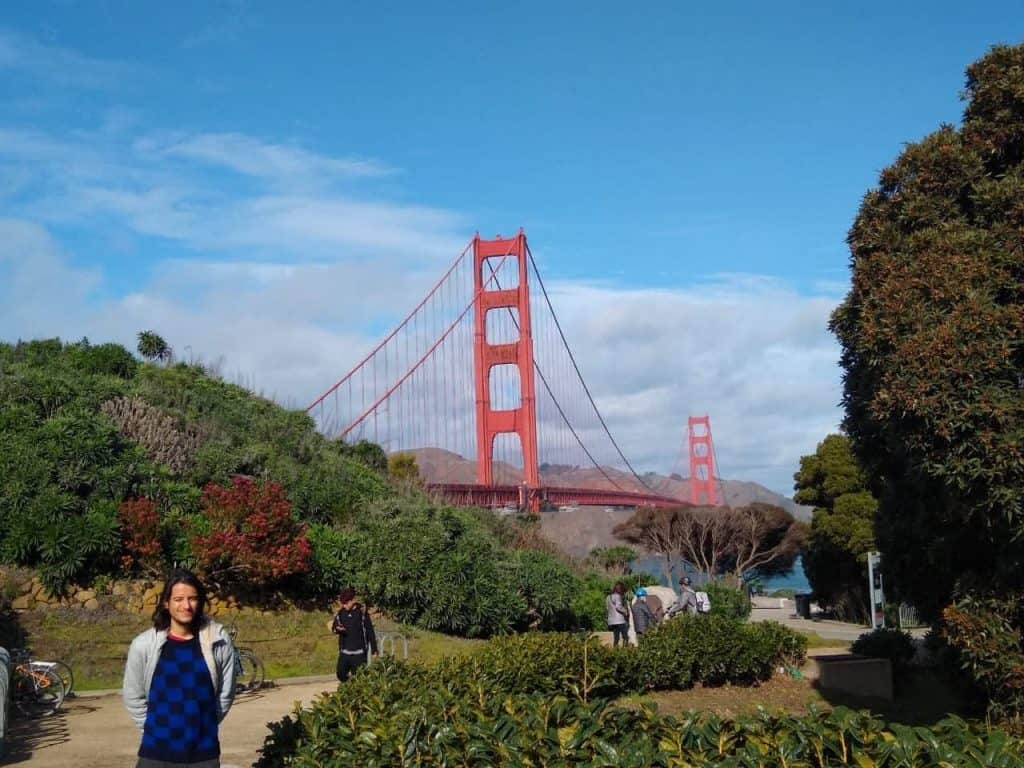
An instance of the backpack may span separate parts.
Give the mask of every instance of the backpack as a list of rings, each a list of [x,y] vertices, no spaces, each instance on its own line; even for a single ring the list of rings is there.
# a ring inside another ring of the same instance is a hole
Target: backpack
[[[710,613],[711,609],[711,603],[708,594],[702,590],[695,593],[696,608],[698,613]]]

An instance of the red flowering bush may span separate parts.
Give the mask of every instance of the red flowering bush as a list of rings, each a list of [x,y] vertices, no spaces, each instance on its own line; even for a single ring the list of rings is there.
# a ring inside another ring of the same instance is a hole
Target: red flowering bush
[[[146,573],[157,574],[162,570],[164,555],[160,535],[160,517],[154,501],[145,497],[123,501],[119,506],[118,519],[120,525],[122,544],[121,565],[126,572],[138,570]]]
[[[309,568],[311,549],[305,526],[294,519],[283,486],[270,482],[261,486],[248,478],[235,478],[229,488],[210,483],[204,489],[201,502],[204,520],[193,531],[190,542],[198,570],[215,582],[245,583],[259,586],[272,583],[289,576],[306,572]]]

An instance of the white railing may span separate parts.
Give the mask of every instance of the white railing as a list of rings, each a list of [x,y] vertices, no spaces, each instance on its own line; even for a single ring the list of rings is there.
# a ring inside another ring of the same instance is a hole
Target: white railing
[[[899,629],[905,629],[921,627],[922,625],[916,608],[902,602],[899,606],[898,613]]]

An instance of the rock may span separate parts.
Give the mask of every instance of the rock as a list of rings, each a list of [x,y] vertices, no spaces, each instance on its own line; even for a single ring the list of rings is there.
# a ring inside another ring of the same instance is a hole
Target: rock
[[[92,597],[83,603],[83,608],[90,610],[95,610],[100,607],[100,603],[96,597]]]
[[[117,582],[112,585],[111,594],[115,596],[126,596],[129,592],[129,587],[126,583],[122,582]]]
[[[29,610],[35,606],[35,599],[30,595],[23,594],[17,597],[12,601],[11,606],[12,610]]]
[[[96,592],[92,590],[79,590],[74,596],[75,600],[80,603],[85,603],[96,598]]]

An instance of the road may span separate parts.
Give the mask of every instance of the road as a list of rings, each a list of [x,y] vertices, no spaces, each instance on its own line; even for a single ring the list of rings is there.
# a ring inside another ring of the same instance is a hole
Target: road
[[[114,691],[102,695],[86,695],[69,699],[57,715],[35,721],[15,720],[11,724],[5,765],[30,764],[33,768],[123,768],[133,766],[139,743],[139,733],[123,707],[120,696]],[[320,677],[304,682],[279,686],[240,696],[221,727],[222,768],[244,768],[252,765],[267,733],[266,723],[280,719],[291,711],[296,702],[308,703],[321,692],[335,690],[337,681],[332,677]]]

